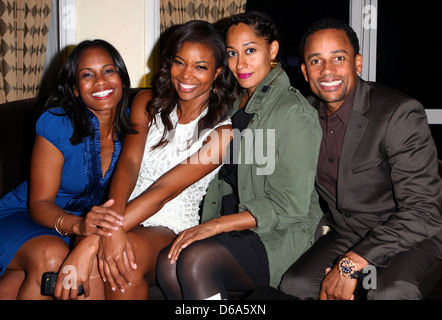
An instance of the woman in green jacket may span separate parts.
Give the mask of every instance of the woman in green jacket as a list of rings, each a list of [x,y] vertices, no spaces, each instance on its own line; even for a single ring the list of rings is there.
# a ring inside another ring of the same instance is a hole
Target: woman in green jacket
[[[194,299],[227,298],[227,291],[246,292],[260,286],[278,286],[284,271],[312,244],[313,235],[321,215],[314,184],[321,134],[317,113],[297,90],[291,87],[287,75],[275,60],[279,49],[276,27],[267,15],[257,12],[250,12],[235,16],[227,23],[226,44],[229,67],[237,82],[236,102],[232,111],[232,123],[236,133],[230,148],[230,155],[207,191],[202,210],[202,224],[182,232],[167,251],[161,252],[157,266],[158,281],[168,299]]]

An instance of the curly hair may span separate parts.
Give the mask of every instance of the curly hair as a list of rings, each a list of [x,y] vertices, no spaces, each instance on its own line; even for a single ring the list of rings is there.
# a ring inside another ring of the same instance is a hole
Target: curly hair
[[[118,104],[116,116],[114,122],[114,126],[118,139],[123,139],[127,133],[136,133],[128,117],[128,113],[131,85],[129,75],[123,59],[117,49],[109,43],[100,39],[88,40],[83,41],[76,46],[66,60],[60,71],[57,86],[52,94],[50,95],[45,104],[45,109],[50,109],[60,107],[64,109],[73,126],[74,131],[70,141],[74,146],[82,142],[84,137],[91,136],[94,132],[90,120],[86,113],[86,107],[82,102],[80,97],[76,97],[73,90],[74,86],[78,87],[78,80],[76,76],[76,70],[81,54],[87,49],[97,47],[103,48],[109,53],[113,60],[117,71],[121,79],[123,87],[122,97]]]
[[[153,97],[146,106],[146,109],[151,121],[150,125],[154,124],[156,120],[156,115],[159,114],[164,125],[164,131],[161,139],[153,148],[163,147],[168,143],[167,138],[167,133],[174,128],[169,116],[175,107],[179,106],[179,97],[172,83],[170,71],[173,62],[177,52],[181,50],[182,46],[186,42],[202,44],[210,48],[216,61],[216,69],[223,67],[220,73],[213,83],[213,90],[208,101],[208,113],[198,121],[198,135],[205,129],[213,128],[215,125],[224,120],[229,116],[231,104],[231,87],[230,72],[227,66],[227,59],[225,45],[221,36],[217,29],[211,24],[205,21],[197,20],[192,20],[178,27],[169,37],[162,52],[159,71],[152,77],[152,85]]]

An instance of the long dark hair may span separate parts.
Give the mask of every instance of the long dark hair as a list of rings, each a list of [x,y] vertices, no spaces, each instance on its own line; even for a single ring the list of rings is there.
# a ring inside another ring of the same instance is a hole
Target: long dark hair
[[[170,36],[161,55],[160,68],[158,72],[153,76],[152,81],[153,97],[148,104],[146,108],[151,120],[150,126],[156,122],[156,115],[159,113],[165,128],[161,140],[152,148],[164,147],[167,143],[167,133],[174,128],[170,118],[170,114],[178,104],[179,97],[171,81],[170,70],[176,54],[182,47],[185,42],[196,43],[206,45],[211,49],[216,61],[216,69],[222,67],[221,72],[215,80],[213,86],[213,90],[209,98],[207,114],[198,121],[198,136],[203,130],[211,128],[220,122],[226,119],[229,115],[231,103],[230,91],[230,72],[227,66],[227,59],[225,45],[221,36],[215,27],[206,21],[194,20],[186,23],[178,27]]]
[[[118,104],[116,116],[114,122],[115,131],[119,139],[123,139],[127,133],[136,133],[128,117],[128,111],[131,85],[129,75],[125,64],[120,54],[113,45],[103,40],[98,39],[94,40],[87,40],[82,42],[76,46],[66,60],[60,71],[57,86],[46,102],[45,105],[46,109],[50,109],[60,107],[64,109],[73,126],[74,131],[70,141],[74,146],[82,142],[83,138],[93,134],[92,125],[86,112],[86,108],[82,102],[80,97],[76,97],[73,90],[74,86],[78,87],[78,80],[76,76],[76,71],[79,59],[84,50],[94,47],[99,47],[103,48],[109,53],[112,58],[123,85],[123,90],[122,97]]]

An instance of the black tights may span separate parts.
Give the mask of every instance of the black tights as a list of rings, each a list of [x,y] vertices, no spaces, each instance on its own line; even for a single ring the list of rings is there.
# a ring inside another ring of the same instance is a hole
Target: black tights
[[[256,287],[254,283],[234,257],[224,245],[216,240],[211,238],[195,242],[182,251],[179,256],[178,260],[173,266],[167,256],[169,248],[164,249],[159,256],[157,264],[157,275],[159,285],[165,294],[167,299],[177,300],[181,299],[192,300],[200,300],[210,298],[219,294],[219,299],[227,299],[227,291],[232,291],[245,292],[253,289]]]

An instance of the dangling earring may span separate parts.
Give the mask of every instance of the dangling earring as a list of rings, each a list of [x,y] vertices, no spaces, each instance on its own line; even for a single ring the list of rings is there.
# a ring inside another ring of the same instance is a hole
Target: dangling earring
[[[272,69],[278,66],[278,64],[277,60],[273,59],[272,58],[270,65]]]

